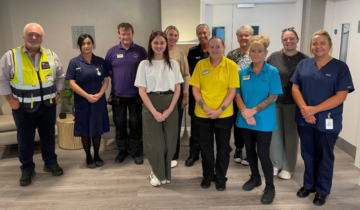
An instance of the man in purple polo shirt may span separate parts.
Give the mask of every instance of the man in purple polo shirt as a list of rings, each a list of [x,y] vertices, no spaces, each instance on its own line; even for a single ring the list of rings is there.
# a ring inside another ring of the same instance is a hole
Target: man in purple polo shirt
[[[139,95],[138,88],[134,86],[134,83],[139,63],[147,57],[146,49],[133,43],[134,30],[131,24],[127,23],[120,23],[118,26],[118,32],[121,43],[113,47],[108,50],[105,60],[107,68],[111,77],[111,97],[108,103],[112,105],[113,115],[113,120],[116,127],[116,144],[119,150],[119,153],[115,159],[115,162],[122,163],[129,154],[133,157],[135,163],[139,165],[143,163],[142,150],[142,101]],[[127,132],[127,111],[130,113],[128,115],[129,121],[130,133]]]

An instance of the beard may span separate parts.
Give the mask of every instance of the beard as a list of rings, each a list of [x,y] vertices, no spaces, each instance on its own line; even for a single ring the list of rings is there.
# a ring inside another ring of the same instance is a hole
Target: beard
[[[32,42],[28,40],[27,43],[30,47],[38,47],[41,45],[36,41],[32,41]]]

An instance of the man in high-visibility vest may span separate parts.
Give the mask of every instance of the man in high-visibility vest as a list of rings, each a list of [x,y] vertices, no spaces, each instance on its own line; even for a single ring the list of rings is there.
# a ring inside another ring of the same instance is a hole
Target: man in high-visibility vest
[[[59,176],[63,174],[63,170],[59,166],[57,162],[57,156],[55,153],[55,133],[56,111],[56,105],[60,97],[61,92],[64,87],[64,71],[57,55],[51,50],[41,47],[41,45],[44,34],[42,27],[36,23],[30,23],[25,26],[23,33],[24,45],[10,50],[4,54],[0,61],[0,94],[5,97],[12,109],[13,116],[17,130],[18,149],[21,166],[22,175],[20,179],[20,186],[26,186],[31,184],[32,179],[35,175],[35,164],[33,160],[35,132],[37,128],[40,137],[40,141],[42,156],[44,163],[44,171],[51,172],[53,176]]]

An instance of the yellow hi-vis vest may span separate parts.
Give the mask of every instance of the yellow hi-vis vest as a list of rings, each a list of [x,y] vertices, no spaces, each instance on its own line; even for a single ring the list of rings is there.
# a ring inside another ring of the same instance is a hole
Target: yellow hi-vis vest
[[[21,106],[31,112],[37,110],[37,109],[43,100],[45,105],[50,106],[55,105],[56,87],[55,83],[56,75],[56,68],[54,59],[52,53],[49,49],[41,48],[42,50],[40,59],[39,64],[39,69],[37,72],[26,52],[23,52],[23,46],[17,47],[19,48],[12,49],[13,53],[14,63],[14,77],[10,81],[10,86],[11,86],[14,98],[18,99]]]

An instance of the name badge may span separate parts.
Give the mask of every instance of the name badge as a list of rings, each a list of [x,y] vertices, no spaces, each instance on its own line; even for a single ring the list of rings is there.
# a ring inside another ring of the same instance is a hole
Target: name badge
[[[329,113],[328,116],[328,118],[326,118],[326,123],[325,121],[326,125],[326,129],[328,130],[332,130],[333,128],[333,120],[334,119],[330,118],[331,113]]]
[[[196,57],[194,58],[196,59],[200,59],[202,57],[200,56]]]
[[[247,76],[243,76],[243,80],[249,80],[250,79],[250,75],[245,75]]]
[[[45,77],[46,81],[53,81],[53,79],[52,75],[46,75]]]
[[[123,54],[117,54],[117,58],[123,58]]]
[[[81,67],[78,67],[74,69],[77,71],[81,71]]]
[[[209,71],[207,68],[206,70],[204,70],[202,71],[202,75],[204,75],[210,72]]]
[[[50,69],[50,67],[49,62],[42,62],[41,65],[42,69]]]

